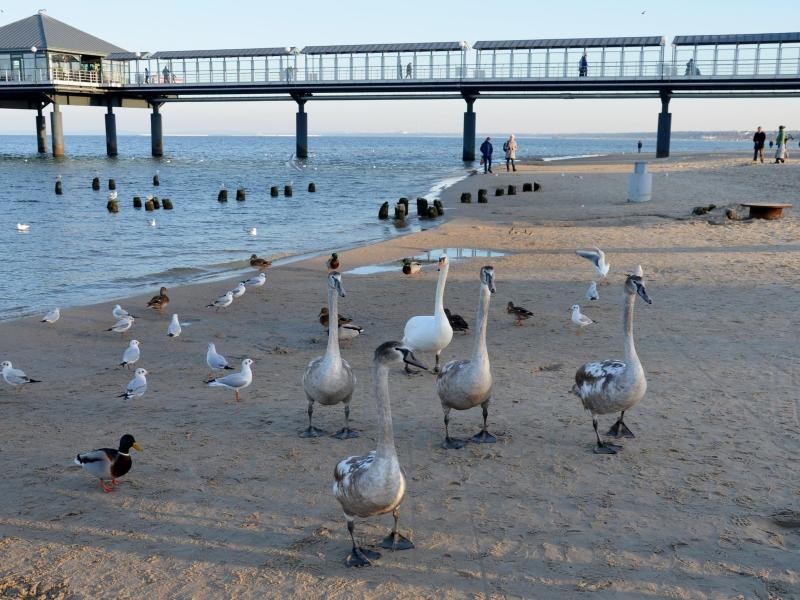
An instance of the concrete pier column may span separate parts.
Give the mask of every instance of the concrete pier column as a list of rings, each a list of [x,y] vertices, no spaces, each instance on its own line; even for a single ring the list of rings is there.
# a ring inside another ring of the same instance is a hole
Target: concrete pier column
[[[106,139],[107,155],[110,157],[116,157],[118,152],[117,147],[117,139],[115,115],[111,106],[108,106],[108,111],[105,117],[105,127]]]
[[[160,104],[153,104],[153,111],[150,117],[151,121],[151,154],[155,157],[163,157],[163,140],[162,117],[159,111]]]
[[[466,162],[471,162],[475,160],[475,145],[476,123],[476,114],[473,110],[473,106],[476,98],[472,96],[464,96],[467,106],[467,110],[464,114],[463,129],[463,148],[462,159]]]
[[[52,151],[53,157],[60,157],[64,156],[64,142],[63,137],[62,114],[59,105],[53,103],[53,110],[51,114]]]
[[[671,119],[671,113],[668,112],[668,108],[671,94],[667,91],[661,91],[660,96],[662,105],[662,109],[658,116],[658,123],[656,147],[656,158],[664,158],[669,157],[670,153]]]
[[[38,153],[43,154],[47,152],[46,125],[46,119],[42,113],[42,107],[40,106],[37,110],[36,124],[37,146]]]
[[[308,158],[308,125],[307,114],[304,110],[304,106],[307,100],[300,98],[295,98],[298,105],[298,111],[296,114],[296,158]]]

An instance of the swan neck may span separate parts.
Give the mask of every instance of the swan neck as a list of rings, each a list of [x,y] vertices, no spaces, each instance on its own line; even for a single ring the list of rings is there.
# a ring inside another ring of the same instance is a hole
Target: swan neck
[[[488,362],[488,353],[486,343],[486,336],[488,320],[488,309],[491,297],[491,293],[487,285],[482,283],[481,286],[479,302],[476,314],[476,320],[477,328],[475,332],[472,361],[479,362],[484,361]]]
[[[373,366],[373,372],[374,392],[377,404],[379,428],[378,437],[377,450],[376,454],[383,457],[392,456],[396,454],[393,434],[393,428],[389,392],[388,376],[389,370],[388,366],[378,363]]]
[[[325,359],[334,361],[340,358],[338,334],[338,300],[336,290],[328,285],[328,308],[329,314],[328,339]]]
[[[627,365],[637,364],[639,361],[634,344],[633,329],[633,323],[635,294],[626,293],[624,298],[623,313],[623,326],[624,342],[625,360]]]
[[[443,299],[448,271],[449,269],[449,264],[445,264],[445,266],[440,270],[436,288],[434,313],[436,314],[440,313],[444,314]]]

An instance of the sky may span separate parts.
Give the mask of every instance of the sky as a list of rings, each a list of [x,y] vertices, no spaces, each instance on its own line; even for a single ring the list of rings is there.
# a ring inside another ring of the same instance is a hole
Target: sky
[[[491,3],[472,0],[408,0],[404,2],[304,0],[300,2],[250,1],[211,2],[200,0],[114,2],[71,0],[56,3],[0,0],[0,26],[46,10],[48,15],[131,51],[144,51],[299,46],[336,44],[490,40],[664,35],[670,41],[674,35],[779,32],[796,30],[800,24],[800,1],[775,3],[752,0],[642,0],[545,2],[529,0]],[[660,104],[657,99],[625,100],[489,100],[476,102],[478,136],[483,132],[547,133],[638,132],[655,131]],[[310,134],[398,132],[460,134],[465,106],[461,100],[427,100],[423,101],[329,101],[307,104]],[[295,102],[250,102],[246,103],[173,103],[162,108],[165,135],[182,133],[293,134]],[[672,131],[750,130],[761,124],[769,131],[784,122],[791,130],[800,128],[800,99],[756,99],[672,99]],[[103,108],[64,107],[64,134],[104,132]],[[34,111],[0,110],[0,133],[34,133]],[[142,109],[116,109],[118,133],[149,133],[149,111]]]

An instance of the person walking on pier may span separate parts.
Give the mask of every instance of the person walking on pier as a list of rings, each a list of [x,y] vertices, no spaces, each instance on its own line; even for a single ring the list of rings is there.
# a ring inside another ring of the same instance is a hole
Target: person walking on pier
[[[775,163],[784,163],[787,156],[786,146],[787,136],[784,125],[781,125],[776,136],[775,143],[776,148]]]
[[[637,143],[637,147],[638,153],[641,153],[643,145],[643,143],[640,139]]]
[[[162,71],[163,79],[163,83],[169,83],[170,79],[170,72],[169,68],[165,65]]]
[[[517,142],[515,138],[514,134],[511,134],[507,141],[503,145],[503,149],[505,153],[506,165],[507,173],[509,170],[509,164],[513,169],[516,173],[515,161],[517,148]]]
[[[492,159],[493,147],[490,141],[490,137],[487,137],[480,147],[481,157],[481,162],[484,167],[484,173],[492,173],[491,164],[492,166]]]
[[[700,70],[696,66],[693,58],[690,58],[686,65],[685,76],[692,76],[699,75],[701,74]]]
[[[588,72],[588,61],[586,52],[584,52],[579,61],[579,77],[586,77]]]
[[[149,84],[150,74],[148,67],[145,67],[144,70],[144,80],[145,84]]]
[[[764,159],[763,151],[766,140],[766,133],[763,131],[761,126],[759,126],[753,137],[754,147],[754,153],[753,162],[757,162],[757,161],[760,156],[760,162],[763,163]]]
[[[406,78],[412,78],[412,64],[410,61],[406,66]]]

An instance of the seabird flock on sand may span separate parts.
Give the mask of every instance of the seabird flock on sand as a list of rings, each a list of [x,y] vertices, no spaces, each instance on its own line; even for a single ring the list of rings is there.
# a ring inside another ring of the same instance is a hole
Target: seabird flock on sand
[[[479,290],[472,349],[467,358],[449,361],[440,368],[440,355],[452,340],[454,330],[469,332],[466,320],[444,308],[444,294],[450,263],[445,253],[438,260],[433,315],[416,315],[407,320],[401,340],[380,343],[372,359],[372,391],[378,410],[379,421],[374,450],[364,455],[346,457],[334,469],[333,493],[344,514],[352,547],[344,563],[351,567],[366,567],[381,554],[358,544],[354,535],[354,520],[392,513],[394,523],[391,531],[379,544],[382,549],[394,551],[414,548],[414,543],[398,531],[399,510],[406,491],[406,478],[394,443],[389,386],[391,367],[403,365],[408,374],[429,371],[418,355],[426,354],[434,358],[435,388],[443,409],[444,437],[441,448],[457,451],[469,443],[495,443],[498,439],[488,431],[487,421],[493,381],[486,336],[491,296],[497,291],[493,266],[479,268]],[[598,415],[620,414],[604,437],[618,439],[635,437],[622,418],[643,399],[647,388],[645,373],[634,346],[633,317],[636,296],[651,305],[640,265],[624,279],[622,312],[623,328],[623,358],[586,363],[576,371],[572,391],[590,414],[596,438],[594,452],[598,454],[616,454],[622,446],[602,439],[598,431]],[[351,366],[341,355],[340,343],[358,336],[364,330],[338,311],[338,300],[346,297],[339,254],[333,253],[326,261],[327,306],[319,312],[319,323],[328,330],[326,352],[309,363],[301,379],[305,394],[308,426],[299,432],[301,439],[329,435],[313,425],[314,407],[343,405],[345,423],[333,437],[343,440],[358,438],[360,433],[350,427],[351,399],[358,382]],[[117,448],[102,448],[78,454],[73,461],[100,481],[103,491],[109,492],[132,467],[130,449],[143,450],[131,434],[124,434]],[[207,344],[206,363],[212,374],[205,382],[208,386],[233,390],[236,403],[241,400],[240,392],[253,383],[252,358],[244,357],[237,372],[211,342]],[[217,310],[229,307],[250,288],[264,287],[271,261],[252,255],[249,262],[258,272],[206,305]],[[450,411],[465,411],[478,406],[482,409],[482,428],[468,440],[450,436]],[[139,366],[120,397],[130,401],[141,400],[147,391],[147,370]],[[27,384],[38,382],[7,361],[1,363],[3,380],[18,392]],[[596,275],[606,280],[611,268],[602,249],[577,250],[576,254],[591,261]],[[117,305],[111,311],[116,321],[107,331],[125,334],[134,326],[136,317]],[[141,358],[141,343],[135,339],[128,342],[119,365],[131,370]],[[578,303],[571,306],[571,319],[580,333],[596,322],[582,313]],[[506,311],[513,316],[518,327],[535,313],[508,300]],[[161,313],[170,301],[165,287],[146,304]],[[183,325],[173,313],[167,332],[169,337],[180,337]],[[57,329],[61,313],[56,307],[40,320]],[[421,265],[404,258],[402,273],[420,273]],[[592,281],[585,295],[591,302],[599,299],[596,282]],[[213,373],[227,370],[229,374],[216,377]]]

